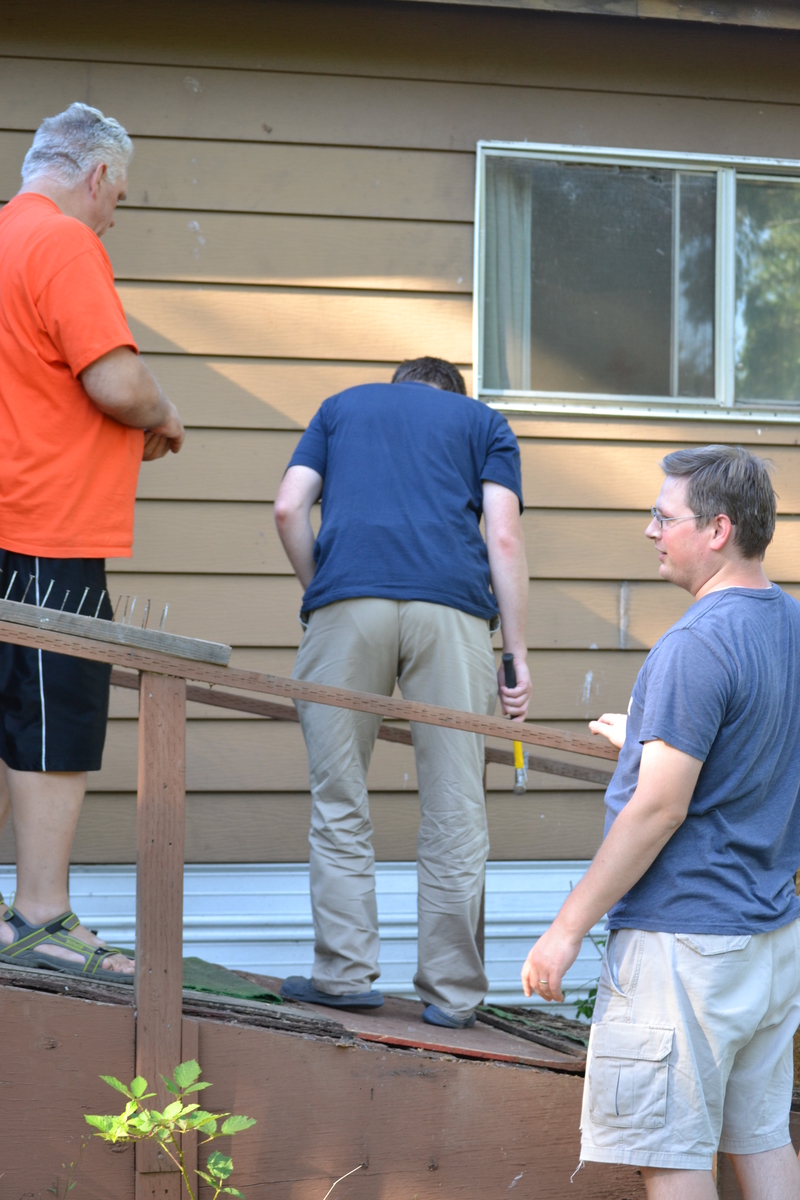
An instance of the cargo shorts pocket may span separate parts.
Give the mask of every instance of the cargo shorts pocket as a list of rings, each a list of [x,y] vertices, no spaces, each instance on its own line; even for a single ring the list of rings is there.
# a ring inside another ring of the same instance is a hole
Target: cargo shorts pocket
[[[673,1046],[674,1028],[618,1022],[596,1024],[592,1032],[590,1069],[588,1082],[590,1119],[596,1124],[622,1128],[655,1129],[665,1126],[668,1082],[668,1058]]]
[[[726,954],[746,948],[751,940],[751,935],[741,935],[675,934],[676,942],[705,957]]]

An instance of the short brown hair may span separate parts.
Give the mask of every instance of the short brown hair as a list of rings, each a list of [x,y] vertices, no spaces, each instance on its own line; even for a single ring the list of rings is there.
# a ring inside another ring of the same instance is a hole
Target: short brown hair
[[[668,477],[687,479],[686,497],[688,504],[698,519],[698,527],[705,527],[719,514],[727,515],[734,527],[734,543],[744,559],[762,558],[774,535],[776,516],[776,496],[770,476],[771,464],[739,446],[710,445],[703,447],[675,451],[666,456],[659,465]]]
[[[428,356],[402,362],[394,372],[391,383],[414,382],[425,383],[435,386],[441,390],[466,395],[466,388],[464,379],[457,367],[445,360]]]

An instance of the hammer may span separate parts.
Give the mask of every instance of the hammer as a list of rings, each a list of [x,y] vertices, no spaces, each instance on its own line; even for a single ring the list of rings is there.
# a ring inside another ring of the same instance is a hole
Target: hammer
[[[515,784],[513,790],[514,794],[520,795],[525,793],[527,789],[527,754],[523,752],[522,742],[514,740],[513,747],[515,774]],[[502,659],[505,687],[514,688],[517,682],[512,653],[503,653]]]

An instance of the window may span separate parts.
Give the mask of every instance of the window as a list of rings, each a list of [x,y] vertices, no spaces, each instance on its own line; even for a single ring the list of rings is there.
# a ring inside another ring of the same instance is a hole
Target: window
[[[519,410],[800,420],[800,163],[556,147],[481,143],[478,148],[475,338],[477,394],[500,408]]]

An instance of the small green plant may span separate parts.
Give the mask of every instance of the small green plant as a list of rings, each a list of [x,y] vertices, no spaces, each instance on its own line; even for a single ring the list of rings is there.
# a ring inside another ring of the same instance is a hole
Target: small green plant
[[[229,1136],[252,1127],[257,1121],[246,1116],[206,1112],[196,1102],[185,1103],[187,1097],[209,1087],[210,1083],[200,1081],[201,1069],[196,1061],[190,1060],[176,1067],[172,1080],[162,1077],[168,1091],[178,1098],[161,1112],[143,1107],[143,1102],[157,1094],[147,1092],[148,1082],[139,1075],[127,1086],[112,1076],[100,1076],[106,1083],[126,1097],[127,1103],[120,1115],[85,1115],[85,1121],[96,1129],[95,1135],[110,1143],[157,1141],[177,1167],[186,1185],[190,1200],[197,1200],[185,1160],[181,1140],[183,1134],[195,1132],[202,1136],[201,1145],[223,1136]],[[226,1184],[234,1169],[231,1157],[214,1150],[208,1157],[205,1171],[197,1169],[196,1175],[214,1189],[213,1200],[224,1194],[244,1199],[242,1193]]]
[[[74,1177],[78,1168],[82,1154],[88,1144],[87,1139],[82,1139],[77,1159],[69,1164],[62,1162],[62,1169],[68,1172],[67,1177],[63,1180],[59,1177],[55,1178],[52,1185],[44,1190],[52,1193],[59,1200],[66,1200],[67,1195],[75,1188],[76,1184]]]

